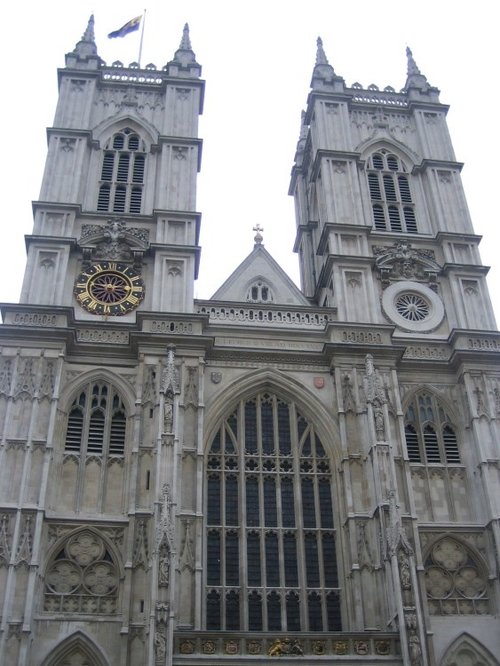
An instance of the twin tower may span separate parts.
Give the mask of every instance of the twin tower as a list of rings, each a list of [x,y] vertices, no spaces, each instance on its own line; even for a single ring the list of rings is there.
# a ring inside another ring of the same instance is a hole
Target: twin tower
[[[446,121],[447,108],[407,51],[408,72],[404,89],[348,86],[329,63],[320,39],[291,175],[290,194],[295,198],[300,290],[266,251],[258,226],[253,250],[208,301],[193,298],[200,257],[196,186],[201,154],[198,124],[205,87],[186,26],[174,58],[163,67],[103,63],[97,53],[92,19],[59,74],[59,96],[39,199],[36,203],[20,303],[2,305],[0,376],[0,663],[12,666],[179,666],[312,663],[373,666],[495,665],[499,654],[500,450],[500,344],[478,250]]]

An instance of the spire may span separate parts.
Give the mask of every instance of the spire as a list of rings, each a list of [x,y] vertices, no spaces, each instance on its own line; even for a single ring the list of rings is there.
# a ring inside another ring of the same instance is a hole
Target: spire
[[[196,61],[196,56],[192,49],[188,25],[187,22],[184,26],[180,46],[174,55],[174,59],[168,63],[165,67],[169,75],[180,76],[199,77],[201,74],[201,67]]]
[[[416,89],[422,92],[427,92],[431,87],[426,78],[421,72],[417,65],[411,50],[408,46],[406,49],[407,63],[407,80],[404,88],[405,90]]]
[[[103,64],[103,61],[99,58],[95,41],[94,24],[94,15],[91,15],[85,30],[80,41],[76,45],[74,50],[66,55],[66,65],[69,67],[89,68],[96,69],[98,65]]]
[[[317,65],[327,65],[329,64],[323,46],[323,42],[320,36],[319,38],[318,36],[317,41],[316,66]]]
[[[343,79],[335,74],[334,68],[329,63],[324,50],[322,39],[318,36],[317,41],[316,59],[311,82],[311,88],[318,90],[329,88],[327,89],[337,88],[336,83],[340,83],[341,86],[338,90],[343,90],[344,86]]]
[[[412,50],[408,47],[406,48],[407,62],[407,76],[420,75],[421,73],[413,57]]]
[[[87,26],[83,34],[81,40],[77,44],[74,50],[74,53],[82,57],[93,55],[93,56],[97,55],[97,48],[95,43],[94,22],[94,15],[92,14],[89,19]]]
[[[189,32],[189,26],[186,22],[183,29],[183,33],[179,48],[181,50],[186,50],[190,51],[192,50]]]

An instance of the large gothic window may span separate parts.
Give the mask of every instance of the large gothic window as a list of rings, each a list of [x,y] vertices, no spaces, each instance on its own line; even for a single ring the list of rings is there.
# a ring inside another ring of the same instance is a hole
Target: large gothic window
[[[224,421],[210,444],[207,459],[206,518],[206,629],[213,630],[284,631],[335,631],[341,629],[339,586],[337,573],[331,464],[315,429],[298,411],[295,405],[268,393],[261,393],[241,403]]]
[[[146,158],[144,145],[140,137],[128,127],[113,136],[104,148],[97,206],[97,211],[121,213],[141,213],[144,180],[145,162]]]
[[[405,166],[401,159],[385,150],[381,150],[371,155],[368,161],[367,176],[370,196],[372,207],[373,223],[376,230],[403,233],[417,233],[417,228],[414,205],[410,185],[409,175]]]
[[[437,521],[469,521],[473,515],[473,507],[468,496],[468,481],[465,467],[462,463],[457,433],[457,428],[448,412],[434,394],[429,391],[421,390],[414,395],[406,411],[405,418],[405,436],[407,453],[411,468],[411,474],[416,506],[419,516],[422,520]]]

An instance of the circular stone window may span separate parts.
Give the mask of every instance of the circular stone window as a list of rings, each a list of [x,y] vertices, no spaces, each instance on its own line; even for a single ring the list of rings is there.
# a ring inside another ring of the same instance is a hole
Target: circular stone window
[[[401,329],[413,332],[428,332],[434,330],[442,322],[444,315],[444,307],[442,301],[436,293],[426,286],[412,281],[401,281],[390,285],[384,292],[382,296],[382,307],[385,315]]]

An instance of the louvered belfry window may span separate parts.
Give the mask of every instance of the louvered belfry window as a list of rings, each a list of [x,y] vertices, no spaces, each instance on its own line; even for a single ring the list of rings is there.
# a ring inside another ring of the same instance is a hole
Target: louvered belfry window
[[[372,208],[373,222],[376,231],[388,231],[400,233],[418,233],[413,200],[410,185],[410,177],[404,164],[401,159],[385,150],[380,150],[368,159],[367,172],[368,185]]]
[[[141,213],[146,158],[144,144],[137,134],[128,128],[126,128],[111,138],[104,150],[99,187],[97,206],[97,211],[121,213]]]
[[[457,438],[454,427],[448,415],[432,394],[425,392],[420,392],[413,400],[407,409],[405,421],[405,436],[408,455],[410,463],[419,463],[445,465],[461,464],[461,461]]]
[[[241,402],[223,422],[210,443],[207,458],[206,487],[206,563],[205,622],[207,630],[284,631],[336,631],[341,629],[340,596],[337,566],[331,462],[315,429],[299,412],[293,402],[286,401],[271,393],[264,392]]]
[[[70,409],[68,416],[65,444],[65,451],[69,453],[76,453],[90,455],[98,455],[123,456],[125,449],[126,416],[124,406],[120,397],[110,384],[103,382],[96,382],[89,385],[77,395]]]

